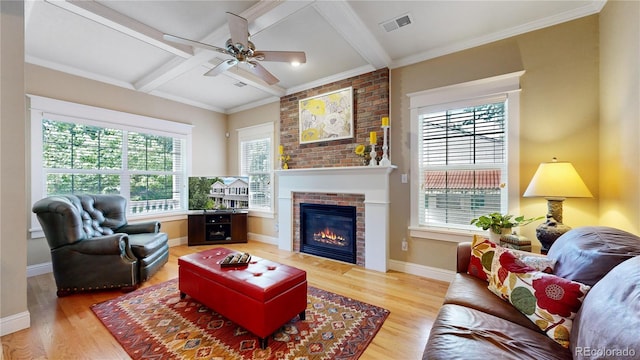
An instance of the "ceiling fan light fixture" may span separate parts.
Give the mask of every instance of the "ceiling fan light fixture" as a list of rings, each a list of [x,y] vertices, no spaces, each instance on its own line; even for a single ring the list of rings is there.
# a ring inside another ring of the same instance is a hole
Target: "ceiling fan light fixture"
[[[204,43],[167,34],[164,35],[165,40],[218,52],[232,57],[232,59],[222,61],[216,65],[204,74],[206,76],[215,76],[229,69],[239,63],[247,64],[250,70],[257,76],[270,86],[276,84],[279,80],[258,62],[263,61],[288,62],[295,66],[306,62],[306,56],[304,52],[298,51],[256,51],[255,45],[250,39],[250,35],[248,31],[248,21],[240,16],[227,12],[228,24],[231,36],[225,43],[225,49]]]

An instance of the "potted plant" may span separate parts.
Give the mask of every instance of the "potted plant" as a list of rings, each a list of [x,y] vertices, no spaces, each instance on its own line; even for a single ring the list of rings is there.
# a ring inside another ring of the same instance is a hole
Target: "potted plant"
[[[543,216],[525,219],[525,216],[520,216],[514,217],[514,215],[508,214],[502,214],[498,212],[494,212],[471,220],[470,224],[474,225],[485,230],[489,230],[489,236],[491,241],[498,242],[501,235],[509,233],[513,227],[523,226],[544,218]]]

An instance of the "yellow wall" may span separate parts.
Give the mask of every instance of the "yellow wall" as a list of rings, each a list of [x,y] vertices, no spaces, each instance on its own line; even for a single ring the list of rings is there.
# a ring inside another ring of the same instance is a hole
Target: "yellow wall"
[[[599,115],[598,34],[598,15],[585,18],[520,36],[518,40],[526,73],[522,79],[520,146],[520,193],[523,193],[540,162],[547,162],[556,157],[561,161],[568,161],[572,163],[595,197],[590,199],[568,199],[564,202],[563,211],[564,223],[572,227],[598,224],[598,208],[599,194],[598,189]],[[539,198],[521,198],[521,212],[530,216],[545,215],[547,209],[546,200]],[[534,226],[524,227],[526,236],[535,239]]]
[[[640,24],[640,1],[609,1],[600,15],[600,129],[599,176],[600,222],[604,225],[614,226],[637,234],[640,233],[640,152]]]
[[[169,239],[182,239],[186,240],[188,233],[188,225],[186,220],[175,220],[173,221],[162,221],[161,226],[161,231],[167,233]]]
[[[17,330],[28,326],[26,272],[27,199],[26,194],[27,185],[26,150],[26,135],[27,131],[25,111],[24,86],[24,10],[23,3],[19,1],[0,1],[0,173],[0,285],[0,321],[10,316],[15,320],[2,324],[0,331]]]
[[[391,74],[391,115],[392,121],[391,152],[393,163],[399,167],[392,175],[391,185],[392,203],[390,254],[392,259],[433,267],[455,270],[455,244],[435,240],[410,238],[407,232],[410,216],[410,184],[400,183],[400,174],[410,173],[410,118],[408,93],[524,70],[521,80],[520,125],[520,180],[518,193],[522,194],[540,162],[548,161],[554,156],[573,163],[593,193],[598,194],[598,35],[598,19],[596,15],[518,36],[505,40],[393,70]],[[598,223],[598,199],[569,199],[565,205],[565,222],[572,227]],[[527,199],[521,198],[521,209],[508,209],[513,213],[524,214],[531,217],[546,214],[546,201],[542,199]],[[535,225],[520,230],[525,236],[535,240]],[[400,250],[403,236],[410,240],[408,252]]]

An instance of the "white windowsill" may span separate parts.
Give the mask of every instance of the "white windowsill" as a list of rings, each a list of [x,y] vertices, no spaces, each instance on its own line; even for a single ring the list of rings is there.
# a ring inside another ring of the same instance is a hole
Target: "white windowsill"
[[[425,239],[459,243],[472,241],[473,235],[481,235],[481,233],[468,230],[445,228],[427,227],[412,226],[408,227],[411,237],[419,239]]]
[[[133,216],[127,216],[127,222],[132,223],[148,221],[157,220],[161,222],[172,221],[187,220],[187,214],[183,212],[182,213],[160,214],[149,214]]]

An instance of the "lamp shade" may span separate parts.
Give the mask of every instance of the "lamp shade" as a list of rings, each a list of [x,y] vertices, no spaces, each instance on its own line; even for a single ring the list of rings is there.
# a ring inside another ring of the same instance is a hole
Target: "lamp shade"
[[[567,198],[568,197],[593,197],[593,196],[571,163],[554,161],[554,162],[541,163],[523,195],[525,197]]]

